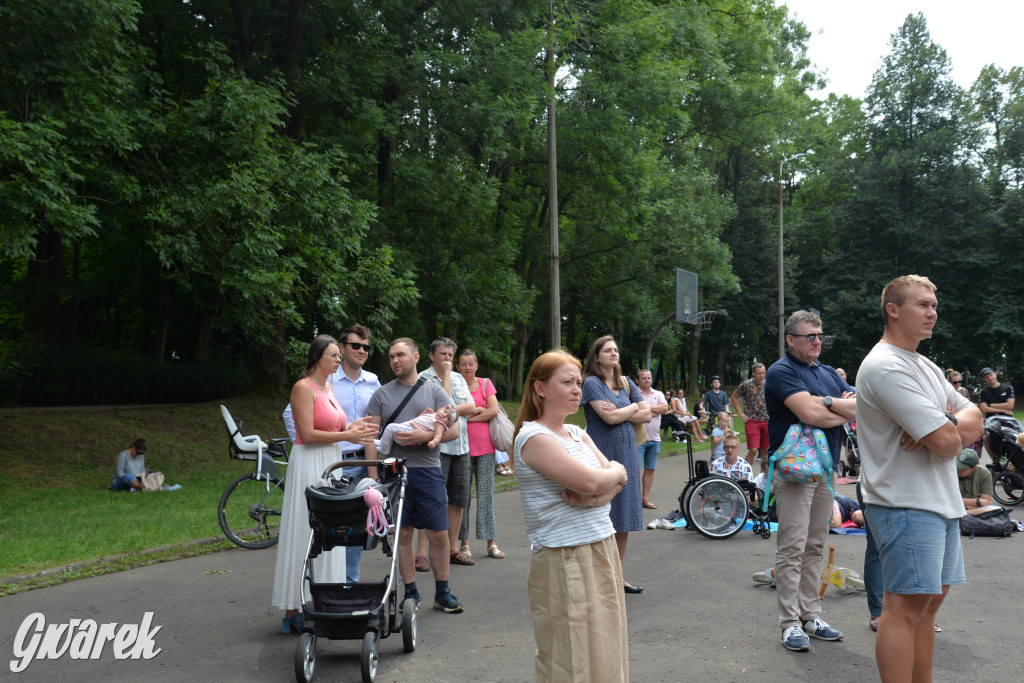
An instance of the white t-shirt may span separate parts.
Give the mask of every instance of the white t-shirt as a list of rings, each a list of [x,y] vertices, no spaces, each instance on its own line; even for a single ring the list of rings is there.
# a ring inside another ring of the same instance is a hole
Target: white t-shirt
[[[900,447],[900,439],[905,431],[917,442],[949,421],[944,415],[948,403],[954,414],[969,405],[969,401],[956,392],[938,367],[923,355],[880,342],[866,356],[857,374],[857,437],[862,462],[861,481],[864,503],[888,507],[920,509],[933,512],[947,519],[960,519],[966,512],[958,487],[955,460],[931,454],[925,447],[912,453]]]

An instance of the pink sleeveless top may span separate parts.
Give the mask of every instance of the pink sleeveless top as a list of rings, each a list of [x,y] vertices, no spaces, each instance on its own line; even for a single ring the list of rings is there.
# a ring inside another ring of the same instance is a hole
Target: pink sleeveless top
[[[326,394],[321,394],[307,377],[306,380],[313,389],[315,395],[313,419],[314,429],[322,431],[330,431],[339,432],[344,430],[347,422],[347,416],[336,400],[330,385],[326,385],[328,390]],[[304,445],[298,433],[296,435],[295,444]]]

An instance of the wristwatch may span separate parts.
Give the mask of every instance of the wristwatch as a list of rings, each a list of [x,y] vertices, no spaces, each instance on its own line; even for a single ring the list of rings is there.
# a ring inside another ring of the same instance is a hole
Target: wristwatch
[[[946,418],[956,426],[958,423],[956,416],[948,412],[945,412],[944,414]]]
[[[834,412],[833,409],[833,398],[829,396],[824,396],[823,401],[825,406],[830,412]]]
[[[977,497],[976,500],[976,504],[979,509],[982,505],[980,501],[980,497]]]

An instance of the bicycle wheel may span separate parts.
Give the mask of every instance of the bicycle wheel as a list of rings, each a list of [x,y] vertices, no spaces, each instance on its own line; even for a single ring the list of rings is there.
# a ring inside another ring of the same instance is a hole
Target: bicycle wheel
[[[993,480],[993,498],[1001,504],[1013,506],[1021,503],[1024,499],[1024,477],[1017,473],[1012,471],[1007,470],[994,475]]]
[[[239,546],[249,549],[261,549],[277,544],[283,503],[284,479],[269,478],[265,475],[259,480],[254,472],[239,478],[227,487],[221,497],[218,509],[218,521],[227,538]]]
[[[739,485],[729,478],[713,475],[701,481],[694,486],[687,502],[687,518],[689,523],[704,536],[714,539],[730,538],[742,529],[748,515],[748,507],[745,493]]]

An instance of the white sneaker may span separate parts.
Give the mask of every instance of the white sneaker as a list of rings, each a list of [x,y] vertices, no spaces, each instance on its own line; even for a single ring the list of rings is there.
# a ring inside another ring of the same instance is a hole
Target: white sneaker
[[[659,520],[658,528],[666,530],[675,530],[676,528],[673,522],[671,522],[665,519]]]
[[[655,519],[648,523],[647,528],[648,529],[653,530],[658,528],[660,523],[664,520],[657,519]]]

